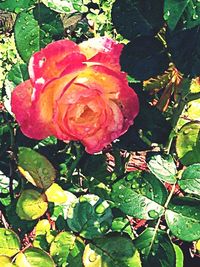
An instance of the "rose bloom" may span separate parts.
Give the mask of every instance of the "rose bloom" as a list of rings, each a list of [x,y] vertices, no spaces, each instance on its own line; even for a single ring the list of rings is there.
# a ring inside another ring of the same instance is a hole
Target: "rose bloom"
[[[126,74],[120,71],[119,59],[123,45],[105,37],[100,37],[85,41],[78,45],[69,40],[62,40],[54,42],[48,45],[43,49],[32,56],[29,63],[29,71],[30,79],[18,85],[13,91],[11,101],[12,112],[14,113],[23,133],[30,138],[39,139],[43,139],[49,136],[54,136],[61,140],[68,141],[72,140],[81,142],[85,147],[87,152],[92,154],[100,151],[107,145],[120,136],[125,133],[134,120],[138,113],[139,107],[138,98],[133,89],[128,86]]]

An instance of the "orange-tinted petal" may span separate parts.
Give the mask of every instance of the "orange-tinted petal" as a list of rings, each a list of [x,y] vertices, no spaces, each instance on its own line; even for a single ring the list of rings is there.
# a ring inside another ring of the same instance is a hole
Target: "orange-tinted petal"
[[[55,108],[59,99],[62,95],[68,88],[72,84],[74,80],[77,76],[81,69],[77,69],[77,70],[69,74],[63,76],[59,78],[51,80],[43,89],[38,95],[37,99],[34,100],[32,106],[31,112],[32,118],[32,120],[37,122],[41,121],[45,121],[49,126],[51,133],[55,135],[56,133],[55,127],[53,119]],[[40,130],[43,131],[43,129]]]

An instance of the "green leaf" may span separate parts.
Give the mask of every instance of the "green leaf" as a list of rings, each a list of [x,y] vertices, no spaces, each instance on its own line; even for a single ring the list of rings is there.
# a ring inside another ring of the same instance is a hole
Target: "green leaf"
[[[86,155],[86,158],[83,158],[82,165],[82,171],[84,175],[89,177],[93,177],[103,182],[108,181],[110,180],[111,174],[107,169],[106,156],[104,155]]]
[[[28,68],[27,69],[27,64],[26,64],[16,63],[18,64],[13,65],[11,69],[8,73],[7,78],[9,81],[13,83],[13,88],[15,87],[24,81],[25,81],[29,79]]]
[[[174,244],[173,245],[175,251],[176,257],[176,267],[184,267],[184,257],[183,253],[181,249],[178,245]]]
[[[42,1],[46,6],[55,11],[61,13],[70,13],[81,12],[83,7],[83,1],[81,0],[69,0],[65,1],[61,0],[42,0]]]
[[[171,155],[160,155],[156,154],[158,155],[153,155],[148,162],[148,166],[151,171],[159,180],[170,183],[174,183],[176,180],[175,176],[176,174],[176,166],[173,159]]]
[[[100,199],[97,195],[87,194],[89,195],[84,195],[79,198],[77,203],[72,203],[72,204],[68,213],[67,223],[71,230],[80,234],[80,236],[90,239],[104,235],[109,229],[111,225],[112,219],[112,214],[111,210],[107,201]]]
[[[141,257],[143,264],[144,267],[154,266],[159,267],[175,267],[175,252],[173,246],[169,237],[164,231],[154,229],[154,228],[149,227],[139,235],[139,237],[134,240],[134,244],[141,254]]]
[[[17,256],[15,262],[16,265],[20,267],[28,267],[26,266],[33,267],[55,267],[55,265],[51,257],[44,251],[38,248],[29,248],[24,251],[25,252],[20,252]]]
[[[68,232],[60,232],[55,238],[50,247],[50,254],[53,258],[57,266],[63,266],[63,264],[68,263],[69,266],[69,257],[71,261],[76,259],[73,259],[77,257],[76,261],[79,257],[79,263],[81,267],[82,257],[82,256],[84,249],[84,245],[81,241],[80,243],[80,238],[78,238],[74,235]],[[79,245],[81,244],[82,246]],[[71,259],[70,257],[71,254]]]
[[[175,236],[185,241],[192,241],[200,239],[200,201],[196,199],[182,197],[180,198],[176,198],[171,201],[165,213],[165,216],[167,224],[169,228]]]
[[[179,185],[183,191],[184,190],[187,193],[200,195],[200,164],[193,164],[186,168],[182,174],[181,180],[178,181]]]
[[[0,3],[0,9],[12,12],[18,13],[33,6],[36,1],[37,0],[19,0],[21,1],[17,0],[2,0]]]
[[[43,5],[39,5],[32,9],[26,12],[21,12],[17,17],[14,28],[16,44],[17,49],[20,55],[25,62],[28,62],[31,56],[34,52],[38,51],[54,40],[57,40],[61,38],[64,31],[63,26],[61,20],[59,16],[56,12],[50,10]]]
[[[115,236],[117,237],[108,237],[96,239],[92,244],[88,244],[85,248],[85,250],[83,256],[83,262],[84,266],[90,267],[99,266],[114,267],[112,266],[129,267],[141,267],[142,265],[141,264],[140,257],[138,252],[133,245],[132,241],[130,239],[123,237],[119,237]]]
[[[177,139],[176,142],[176,149],[178,156],[180,159],[181,163],[187,166],[196,163],[200,163],[200,122],[195,121],[197,122],[190,122],[186,124],[182,127],[178,133]]]
[[[184,75],[192,77],[196,77],[200,75],[200,50],[199,52],[200,43],[199,26],[187,30],[183,29],[177,29],[173,31],[168,30],[166,36],[167,46],[173,62],[179,71],[183,73]]]
[[[47,158],[35,151],[29,148],[24,147],[20,147],[19,149],[18,158],[18,168],[19,170],[26,179],[35,186],[40,187],[38,188],[46,189],[50,187],[53,183],[55,179],[56,175],[55,170],[51,163],[47,160]]]
[[[137,37],[134,41],[127,44],[123,50],[121,55],[120,62],[123,70],[133,77],[138,80],[145,80],[163,73],[164,71],[168,69],[169,64],[169,60],[166,49],[160,41],[154,37]]]
[[[126,233],[131,237],[129,238],[134,239],[134,235],[129,221],[127,218],[121,217],[116,217],[118,218],[114,218],[114,220],[112,222],[111,230],[114,232]]]
[[[34,220],[40,217],[46,212],[48,205],[43,195],[42,195],[38,192],[36,190],[28,189],[29,190],[24,190],[20,196],[17,203],[16,210],[17,215],[23,220]]]
[[[106,200],[110,200],[110,194],[111,190],[109,185],[108,182],[103,183],[94,178],[95,179],[91,178],[93,179],[88,179],[87,182],[87,186],[89,190],[90,193],[98,195],[99,197]]]
[[[142,219],[154,220],[163,214],[164,210],[163,205],[165,204],[167,197],[167,192],[164,186],[154,175],[147,173],[141,174],[137,172],[133,172],[128,174],[126,178],[120,180],[113,185],[113,189],[111,194],[111,198],[112,198],[116,206],[127,215]]]
[[[124,37],[130,40],[138,36],[154,36],[159,30],[163,25],[164,21],[163,20],[163,1],[149,0],[138,1],[136,0],[116,0],[113,5],[112,12],[112,19],[114,26],[120,34]]]
[[[200,24],[200,4],[198,0],[178,0],[180,1],[174,0],[168,0],[164,1],[164,18],[166,21],[168,25],[171,30],[174,30],[178,23],[182,25],[186,28],[191,28],[196,26]]]
[[[10,257],[14,256],[14,255],[20,251],[20,240],[18,236],[12,230],[3,228],[0,228],[0,255],[4,255]]]

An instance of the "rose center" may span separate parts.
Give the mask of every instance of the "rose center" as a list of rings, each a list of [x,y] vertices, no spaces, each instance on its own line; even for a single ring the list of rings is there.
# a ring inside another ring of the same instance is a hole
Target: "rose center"
[[[95,113],[90,107],[86,106],[85,106],[82,111],[80,115],[76,118],[76,122],[81,124],[85,122],[85,121],[89,122],[93,120],[95,115]]]

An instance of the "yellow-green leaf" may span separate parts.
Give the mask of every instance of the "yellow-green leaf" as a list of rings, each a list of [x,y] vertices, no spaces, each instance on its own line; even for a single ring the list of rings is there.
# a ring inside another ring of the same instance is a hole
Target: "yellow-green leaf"
[[[67,196],[65,192],[58,184],[54,183],[45,191],[45,193],[49,202],[59,203],[61,204],[66,202],[67,200]]]
[[[10,229],[0,228],[0,255],[2,255],[10,257],[14,256],[15,254],[19,252],[20,248],[20,240],[18,236],[17,236],[15,232],[11,231]],[[0,266],[2,266],[1,264]]]
[[[11,258],[7,256],[1,255],[0,258],[0,266],[3,267],[12,267],[16,266],[16,265],[12,263],[12,259]]]
[[[16,260],[15,262],[18,267],[54,267],[55,265],[51,257],[44,251],[38,248],[29,248],[22,252],[21,252],[17,255]]]
[[[38,235],[45,235],[46,233],[50,231],[51,226],[48,220],[46,219],[42,219],[44,220],[40,220],[37,224],[35,228],[35,234]]]
[[[23,220],[34,220],[40,217],[46,212],[48,205],[45,199],[44,195],[41,194],[35,190],[30,189],[28,190],[24,190],[18,200],[16,208],[16,211],[19,217]]]

